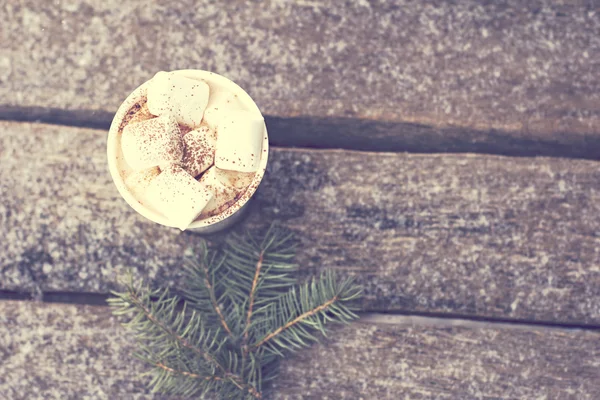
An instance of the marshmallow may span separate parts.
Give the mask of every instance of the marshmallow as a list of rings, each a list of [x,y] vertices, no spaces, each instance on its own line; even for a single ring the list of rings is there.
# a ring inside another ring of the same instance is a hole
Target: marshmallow
[[[254,172],[248,173],[241,172],[237,171],[232,171],[224,170],[215,167],[215,173],[216,177],[223,185],[231,187],[237,189],[242,189],[246,188],[251,184],[255,174]]]
[[[223,117],[227,115],[227,113],[233,110],[242,110],[244,107],[236,95],[230,92],[218,89],[214,90],[211,89],[209,100],[204,115],[203,122],[211,129],[215,131]]]
[[[184,153],[182,161],[182,168],[187,171],[190,175],[197,176],[209,168],[214,162],[214,156],[216,140],[216,133],[205,126],[203,126],[188,133],[183,137],[184,147]]]
[[[156,166],[165,167],[169,164],[174,163],[179,163],[183,156],[183,144],[179,128],[174,118],[169,115],[164,115],[159,117],[132,124],[127,124],[123,130],[121,140],[122,151],[126,162],[135,170],[146,169]]]
[[[181,124],[194,128],[200,125],[209,97],[209,85],[205,82],[184,77],[175,73],[168,73],[163,71],[156,74],[149,83],[147,91],[147,103],[149,111],[154,115],[160,116],[169,113],[174,115],[177,122]]]
[[[147,189],[147,197],[150,202],[156,209],[164,214],[173,225],[182,230],[184,230],[197,218],[213,197],[211,190],[204,184],[196,180],[190,175],[178,166],[174,165],[162,171],[158,177],[154,178]]]
[[[213,166],[206,171],[198,181],[210,189],[214,195],[202,212],[203,215],[215,215],[225,210],[236,197],[244,191],[224,184],[217,178],[217,168]]]
[[[227,109],[219,107],[216,108],[212,107],[208,108],[208,106],[204,113],[203,123],[205,123],[210,129],[215,130],[218,128],[219,124],[223,117],[227,115]]]
[[[151,168],[142,170],[134,172],[125,179],[125,184],[133,196],[139,200],[143,197],[143,195],[153,179],[157,177],[160,173],[159,167],[153,167]]]
[[[217,131],[217,138],[215,158],[215,164],[218,168],[229,170],[244,172],[254,172],[258,169],[261,156],[263,137],[265,129],[264,124],[264,119],[259,115],[245,111],[232,111],[227,113],[220,122]]]

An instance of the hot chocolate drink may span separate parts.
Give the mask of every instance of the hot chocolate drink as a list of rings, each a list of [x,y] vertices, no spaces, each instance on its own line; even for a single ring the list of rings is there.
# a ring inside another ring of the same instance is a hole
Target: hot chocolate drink
[[[160,72],[147,83],[135,102],[124,112],[121,120],[113,122],[115,134],[115,163],[120,178],[124,184],[119,189],[124,189],[142,206],[159,214],[171,225],[183,230],[200,221],[218,217],[226,217],[229,209],[241,200],[247,201],[249,188],[252,193],[256,188],[256,175],[264,173],[264,165],[266,133],[263,117],[255,106],[250,108],[247,101],[240,101],[237,93],[221,83],[224,78],[210,80],[211,73],[205,73],[206,79],[194,79],[175,72]]]

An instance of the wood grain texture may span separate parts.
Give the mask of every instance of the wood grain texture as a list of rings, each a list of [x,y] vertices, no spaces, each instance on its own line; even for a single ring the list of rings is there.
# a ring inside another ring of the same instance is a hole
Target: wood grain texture
[[[594,332],[540,329],[516,329],[501,325],[465,324],[453,326],[444,321],[424,319],[388,318],[374,316],[335,330],[322,343],[300,352],[283,362],[280,376],[266,399],[508,399],[596,399],[600,393],[600,333]],[[12,400],[105,398],[116,399],[159,399],[144,388],[144,379],[136,376],[146,368],[131,356],[134,347],[126,332],[119,326],[106,307],[81,306],[20,302],[0,302],[0,354],[4,357],[0,369],[0,392]]]
[[[357,277],[365,289],[364,308],[374,310],[402,310],[412,312],[444,312],[478,316],[589,324],[600,324],[600,164],[591,161],[539,158],[516,158],[476,155],[425,155],[272,149],[267,174],[257,194],[250,217],[239,228],[260,229],[277,219],[295,232],[300,243],[297,261],[307,274],[328,267]],[[47,125],[0,122],[0,237],[0,289],[13,290],[75,291],[104,293],[116,287],[117,278],[128,269],[155,285],[175,285],[181,282],[181,260],[201,243],[197,235],[164,228],[139,217],[119,196],[107,172],[105,153],[105,132]]]
[[[203,0],[192,5],[186,1],[115,1],[78,0],[57,4],[27,0],[15,0],[0,7],[0,40],[5,45],[0,52],[0,110],[8,116],[40,108],[111,115],[128,93],[159,70],[201,68],[224,74],[246,88],[266,115],[294,119],[290,121],[271,119],[274,142],[305,146],[345,144],[366,149],[433,150],[507,152],[514,154],[569,154],[596,158],[600,145],[600,80],[596,71],[600,63],[600,16],[596,2],[587,0],[485,1],[476,0],[376,1],[347,0],[341,8],[336,1],[265,2],[214,2]]]
[[[132,357],[133,344],[111,315],[108,307],[55,305],[40,303],[0,301],[0,355],[3,361],[0,365],[0,397],[13,400],[46,399],[50,400],[101,399],[130,399],[141,400],[158,398],[148,393],[143,380],[136,376],[144,371],[143,365]]]
[[[297,399],[542,399],[596,399],[600,393],[599,377],[600,349],[598,333],[566,331],[515,330],[491,326],[449,326],[444,323],[437,325],[370,323],[360,322],[338,330],[322,343],[298,354],[283,364],[280,379],[276,382],[274,399],[288,400]]]

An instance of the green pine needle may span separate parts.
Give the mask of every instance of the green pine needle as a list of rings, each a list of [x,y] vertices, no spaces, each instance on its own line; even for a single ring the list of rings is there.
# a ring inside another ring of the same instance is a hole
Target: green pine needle
[[[153,290],[129,277],[124,293],[113,292],[114,297],[108,300],[114,314],[129,319],[123,325],[133,333],[139,346],[135,356],[151,367],[148,373],[152,391],[188,397],[198,397],[210,393],[224,399],[261,399],[264,386],[276,377],[278,362],[285,354],[310,345],[326,332],[327,324],[334,322],[347,323],[357,318],[355,306],[362,290],[349,279],[338,279],[333,271],[327,271],[300,286],[296,285],[295,245],[290,233],[274,225],[260,238],[250,234],[229,236],[222,249],[210,252],[204,244],[196,259],[189,259],[185,266],[186,285],[181,291],[181,297],[172,294],[167,290]]]

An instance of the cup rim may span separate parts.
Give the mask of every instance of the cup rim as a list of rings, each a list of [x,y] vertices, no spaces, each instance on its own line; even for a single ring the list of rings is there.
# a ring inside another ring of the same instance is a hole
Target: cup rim
[[[146,218],[156,223],[169,227],[176,228],[164,215],[145,206],[139,202],[126,186],[117,164],[117,150],[119,128],[123,119],[132,106],[146,96],[148,85],[151,79],[138,86],[123,102],[119,107],[112,121],[107,138],[107,155],[110,174],[120,194],[133,209]],[[219,214],[206,218],[194,221],[184,230],[189,230],[212,226],[234,215],[245,205],[256,191],[265,174],[269,153],[268,131],[265,124],[264,131],[263,150],[258,169],[251,183],[241,197],[231,206]],[[171,72],[190,78],[203,80],[209,84],[216,83],[231,90],[245,106],[256,112],[262,117],[260,110],[254,101],[247,92],[234,82],[223,76],[213,72],[195,69],[188,69],[184,70],[176,70]]]

